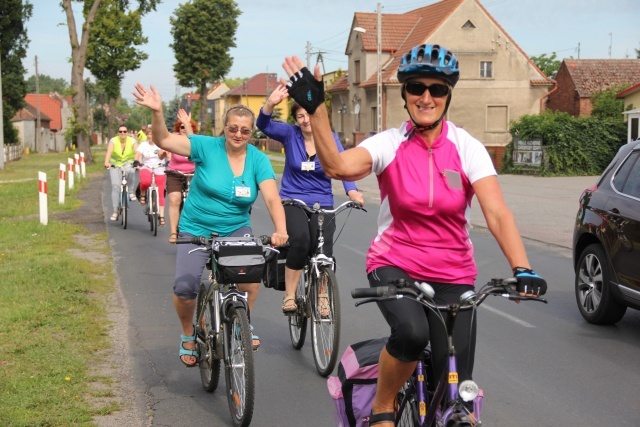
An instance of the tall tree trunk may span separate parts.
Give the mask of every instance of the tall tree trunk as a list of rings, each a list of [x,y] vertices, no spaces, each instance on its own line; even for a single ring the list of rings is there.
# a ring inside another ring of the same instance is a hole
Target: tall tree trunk
[[[207,81],[202,81],[200,87],[200,110],[199,114],[200,124],[201,133],[207,135],[210,131],[210,115],[208,111],[207,100]]]
[[[93,163],[93,159],[90,148],[88,114],[88,103],[85,95],[85,91],[83,75],[85,68],[90,29],[102,0],[94,0],[82,28],[82,38],[79,42],[76,23],[71,4],[73,0],[62,0],[62,6],[66,14],[70,40],[72,53],[72,60],[71,87],[73,91],[73,101],[78,129],[76,137],[78,150],[84,152],[86,162],[90,164]]]
[[[117,119],[116,109],[115,104],[115,99],[111,98],[109,100],[107,120],[108,125],[107,127],[107,131],[109,138],[113,135],[115,136],[116,132],[120,125],[120,122],[116,123]]]

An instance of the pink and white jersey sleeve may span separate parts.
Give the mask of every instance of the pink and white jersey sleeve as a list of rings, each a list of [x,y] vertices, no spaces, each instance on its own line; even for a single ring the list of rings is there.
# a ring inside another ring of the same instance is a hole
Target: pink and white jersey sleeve
[[[402,269],[413,278],[451,284],[473,284],[477,275],[469,233],[470,208],[473,195],[472,183],[480,179],[497,173],[484,146],[465,131],[448,122],[444,122],[442,133],[429,149],[421,135],[410,132],[411,126],[407,121],[401,128],[388,130],[364,140],[359,146],[368,150],[372,158],[372,170],[377,176],[381,197],[381,205],[378,220],[378,229],[367,254],[367,272],[386,266],[394,266]]]

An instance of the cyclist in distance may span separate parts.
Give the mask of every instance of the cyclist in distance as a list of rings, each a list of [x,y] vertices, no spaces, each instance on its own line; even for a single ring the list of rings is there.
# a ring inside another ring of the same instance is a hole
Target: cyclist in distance
[[[136,151],[135,159],[142,164],[139,174],[140,184],[140,197],[139,201],[141,205],[147,204],[146,195],[146,190],[150,187],[152,179],[151,174],[155,174],[155,179],[158,190],[158,225],[165,226],[164,210],[165,204],[165,195],[164,197],[166,179],[165,174],[165,160],[168,154],[167,151],[161,149],[154,143],[151,128],[147,128],[147,139],[139,145]]]
[[[196,164],[188,198],[180,219],[180,237],[209,236],[215,231],[220,237],[252,235],[249,212],[260,190],[275,229],[271,236],[271,244],[278,246],[284,245],[288,240],[284,210],[278,192],[275,173],[266,155],[248,142],[254,127],[255,116],[251,110],[242,105],[233,106],[224,114],[224,136],[212,137],[201,135],[175,135],[167,130],[163,117],[161,96],[152,85],[150,91],[138,83],[134,94],[136,103],[149,108],[153,111],[152,126],[155,141],[162,149],[187,157]],[[193,320],[197,296],[202,274],[209,255],[204,251],[189,253],[196,245],[184,244],[177,249],[173,302],[182,327],[182,341],[180,345],[180,360],[189,367],[196,365],[196,347]],[[259,283],[238,285],[241,290],[248,293],[249,316],[253,310],[259,290]],[[258,336],[252,336],[252,345],[256,348],[260,344]]]
[[[167,177],[167,191],[169,202],[169,210],[170,232],[169,242],[175,244],[178,232],[178,224],[180,217],[180,206],[181,202],[183,181],[187,179],[185,176],[169,174]],[[191,115],[186,113],[182,108],[177,115],[178,119],[173,126],[173,132],[179,135],[184,135],[193,134],[198,132],[198,127],[195,121],[191,120]],[[167,167],[167,171],[176,171],[185,174],[193,174],[195,169],[195,164],[186,157],[178,154],[171,154],[169,163]]]
[[[118,126],[118,136],[115,136],[109,140],[105,156],[104,165],[109,171],[111,186],[112,189],[111,194],[113,214],[110,218],[113,222],[118,220],[118,213],[117,209],[119,201],[121,182],[121,168],[125,169],[127,178],[129,193],[129,200],[134,201],[137,199],[135,193],[137,185],[135,181],[136,174],[136,170],[132,165],[135,159],[135,155],[138,145],[134,137],[128,136],[128,131],[125,125]],[[111,168],[112,165],[116,167]]]
[[[359,180],[373,172],[377,177],[381,198],[377,232],[370,246],[366,259],[366,269],[371,287],[387,285],[391,280],[426,281],[434,287],[436,303],[458,302],[461,294],[473,289],[477,274],[472,245],[470,241],[468,216],[472,197],[476,195],[489,228],[505,256],[517,280],[517,290],[527,295],[543,295],[547,288],[546,282],[531,269],[513,214],[505,204],[492,162],[483,144],[445,118],[460,73],[457,58],[443,46],[422,43],[402,56],[397,75],[409,119],[398,128],[389,129],[370,137],[354,148],[341,153],[335,148],[324,100],[324,93],[319,68],[315,67],[315,79],[298,57],[287,57],[283,66],[290,78],[288,93],[311,113],[311,122],[318,155],[326,173],[336,179]],[[445,367],[448,347],[446,333],[433,314],[414,301],[400,299],[377,304],[390,326],[391,335],[380,356],[378,386],[372,408],[371,425],[393,425],[394,397],[413,371],[419,355],[430,340],[436,379]],[[475,319],[470,310],[459,313],[456,323],[454,343],[459,359],[458,369],[461,382],[472,377],[475,346]]]
[[[148,130],[146,129],[148,129],[147,125],[142,125],[141,130],[136,134],[136,138],[139,144],[147,140]]]
[[[295,101],[290,109],[296,125],[271,120],[275,107],[289,96],[285,85],[279,85],[269,96],[260,112],[256,123],[257,127],[269,137],[283,144],[285,155],[285,164],[281,182],[280,196],[284,199],[300,199],[311,207],[317,202],[323,209],[332,209],[334,204],[331,180],[324,172],[316,156],[316,151],[308,113]],[[313,242],[315,242],[318,227],[316,214],[309,218],[309,214],[295,206],[285,206],[285,211],[290,245],[285,266],[285,293],[282,309],[285,314],[296,312],[295,292]],[[336,227],[333,214],[327,214],[324,227],[325,245],[325,255],[332,256],[334,231]],[[350,200],[364,205],[364,198],[352,181],[343,181],[344,189]],[[329,301],[327,296],[319,299],[321,315],[327,315],[329,311]],[[332,133],[338,152],[345,151],[336,134]]]

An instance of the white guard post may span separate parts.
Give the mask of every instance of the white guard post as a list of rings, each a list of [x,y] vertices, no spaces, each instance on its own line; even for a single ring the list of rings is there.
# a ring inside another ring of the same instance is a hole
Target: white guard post
[[[74,171],[79,182],[82,177],[82,176],[80,168],[80,158],[79,154],[75,153],[74,156]]]
[[[38,186],[39,198],[40,220],[41,224],[46,225],[48,224],[48,217],[47,194],[47,178],[46,173],[42,172],[38,172]]]
[[[86,165],[84,152],[81,152],[79,153],[80,157],[80,162],[81,174],[84,180],[85,177],[86,179]]]
[[[69,188],[70,190],[74,188],[74,161],[72,158],[68,158],[68,176]]]
[[[64,204],[65,197],[65,193],[66,171],[66,165],[62,163],[60,163],[59,174],[59,204]]]

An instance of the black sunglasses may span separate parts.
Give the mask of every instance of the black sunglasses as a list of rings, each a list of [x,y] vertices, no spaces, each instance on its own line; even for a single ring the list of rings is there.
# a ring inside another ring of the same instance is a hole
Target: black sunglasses
[[[406,92],[412,95],[417,96],[422,96],[426,90],[429,90],[430,96],[436,98],[440,98],[444,97],[448,95],[450,91],[449,86],[442,84],[438,84],[426,85],[423,83],[416,81],[409,81],[405,85]]]

